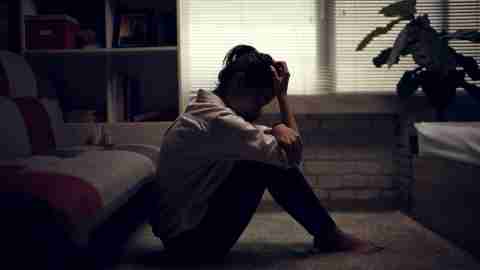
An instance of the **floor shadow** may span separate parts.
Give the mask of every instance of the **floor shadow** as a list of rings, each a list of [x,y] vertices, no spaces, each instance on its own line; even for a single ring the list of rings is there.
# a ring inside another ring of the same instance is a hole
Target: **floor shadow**
[[[163,269],[189,269],[193,267],[197,268],[216,269],[232,268],[245,269],[252,267],[259,268],[267,268],[267,267],[285,260],[300,260],[308,257],[309,244],[305,243],[264,243],[252,242],[250,243],[238,243],[224,258],[213,261],[208,261],[202,262],[189,260],[189,258],[184,258],[181,260],[170,257],[166,251],[161,248],[155,249],[138,249],[129,253],[120,263],[124,264]]]

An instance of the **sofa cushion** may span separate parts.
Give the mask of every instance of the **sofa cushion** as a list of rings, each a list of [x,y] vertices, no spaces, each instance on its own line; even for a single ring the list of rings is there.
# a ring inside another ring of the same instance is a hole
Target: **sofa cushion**
[[[129,151],[107,150],[91,150],[87,151],[75,151],[75,155],[65,158],[53,156],[34,156],[0,163],[0,167],[5,168],[4,173],[15,173],[21,169],[22,177],[10,178],[8,187],[0,188],[0,191],[14,191],[19,189],[33,193],[37,199],[42,199],[49,202],[52,208],[62,211],[69,222],[73,227],[69,228],[76,242],[81,245],[88,243],[89,233],[126,202],[141,187],[155,177],[155,167],[152,161],[146,156]]]
[[[2,65],[0,65],[0,96],[4,96],[9,97],[10,95],[10,84],[4,69]]]
[[[115,202],[120,197],[128,193],[130,189],[145,179],[152,178],[155,174],[155,167],[152,161],[148,157],[129,151],[105,150],[90,150],[88,151],[76,151],[76,154],[66,158],[51,156],[42,156],[38,155],[3,163],[2,166],[8,166],[15,165],[24,166],[28,171],[39,172],[46,172],[72,176],[83,179],[92,185],[99,193],[102,199],[104,206]]]
[[[415,127],[417,131],[419,140],[419,151],[420,156],[427,156],[440,157],[448,159],[472,164],[478,166],[480,165],[480,122],[432,122],[428,123],[425,122],[421,123],[416,123]]]
[[[23,117],[15,102],[8,98],[0,97],[0,122],[2,126],[2,132],[0,132],[0,160],[8,160],[30,156],[32,152],[30,144],[29,134],[24,122]]]
[[[44,99],[39,99],[28,97],[11,99],[11,98],[0,97],[0,118],[7,128],[5,133],[0,134],[0,145],[5,150],[0,155],[0,159],[11,159],[28,156],[34,154],[40,154],[49,153],[57,147],[67,147],[68,143],[61,111],[56,100]]]
[[[50,119],[50,115],[42,103],[38,99],[29,97],[24,97],[20,98],[15,98],[14,100],[23,117],[23,120],[26,126],[33,155],[46,153],[51,150],[56,148],[55,139]]]
[[[8,83],[9,89],[3,89],[1,93],[5,93],[12,97],[37,97],[37,85],[35,76],[30,66],[27,62],[24,57],[11,52],[5,51],[0,51],[0,64],[2,67],[6,78]]]
[[[43,98],[38,101],[43,105],[43,106],[47,113],[48,113],[50,126],[52,130],[54,139],[55,139],[55,144],[57,148],[66,147],[70,145],[68,136],[66,131],[65,124],[62,111],[59,105],[58,99],[51,99]]]
[[[120,150],[134,152],[143,155],[147,157],[152,161],[155,166],[155,173],[158,168],[158,164],[160,152],[160,147],[152,145],[140,144],[117,144],[113,146],[115,150]]]
[[[22,170],[13,171],[10,167],[10,172],[1,182],[2,192],[22,193],[47,202],[49,206],[63,214],[71,225],[81,224],[84,220],[94,218],[103,205],[100,195],[91,183],[83,179],[70,175],[50,172]],[[0,166],[0,174],[2,170],[2,166]]]

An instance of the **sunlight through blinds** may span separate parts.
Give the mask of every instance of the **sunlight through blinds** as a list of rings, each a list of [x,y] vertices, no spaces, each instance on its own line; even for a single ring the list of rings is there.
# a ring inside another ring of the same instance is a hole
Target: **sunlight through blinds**
[[[247,44],[255,46],[260,51],[271,54],[275,59],[287,61],[292,73],[289,93],[300,95],[313,95],[334,92],[394,92],[398,81],[404,72],[415,66],[411,56],[402,57],[400,63],[389,68],[376,68],[371,61],[380,51],[392,46],[398,33],[405,26],[406,20],[397,24],[392,31],[375,39],[363,51],[357,52],[355,48],[365,35],[376,27],[382,27],[392,20],[377,13],[381,8],[397,1],[393,0],[230,0],[183,0],[179,2],[180,14],[180,53],[182,92],[184,96],[190,95],[200,88],[213,90],[217,82],[217,75],[221,68],[223,58],[229,49],[239,44]],[[439,33],[443,30],[454,31],[460,29],[479,29],[480,7],[480,0],[417,0],[417,14],[428,13],[433,26]],[[479,61],[480,51],[478,43],[462,42],[455,41],[450,44],[460,52],[473,56]]]
[[[315,94],[332,88],[333,84],[331,68],[328,57],[327,36],[324,1],[300,0],[231,0],[227,1],[211,0],[181,0],[180,5],[182,82],[184,91],[195,91],[200,88],[207,89],[214,89],[217,81],[217,75],[221,68],[223,58],[229,49],[239,44],[247,44],[256,47],[259,51],[270,54],[274,59],[287,61],[292,75],[290,82],[290,94]]]
[[[399,1],[389,0],[338,0],[334,2],[335,8],[335,17],[334,15],[336,33],[335,38],[336,92],[391,92],[395,91],[397,83],[405,71],[411,69],[416,66],[413,61],[411,55],[401,57],[400,62],[389,69],[387,67],[377,68],[372,64],[372,59],[385,48],[392,47],[396,37],[408,21],[403,21],[396,25],[389,33],[376,38],[363,50],[359,52],[355,51],[356,46],[366,34],[378,27],[383,27],[393,19],[385,17],[378,13],[381,8]],[[479,7],[480,0],[417,0],[417,16],[428,12],[432,27],[439,32],[444,30],[451,32],[461,29],[479,29],[480,12]],[[480,47],[478,43],[452,41],[450,45],[458,51],[467,55],[476,57],[477,63],[480,59]]]
[[[480,30],[480,0],[450,0],[448,3],[447,8],[449,15],[446,25],[448,32],[454,32],[461,29]],[[466,56],[474,57],[479,64],[480,62],[480,43],[474,43],[467,41],[453,40],[455,41],[450,41],[450,45],[456,50]],[[480,86],[480,81],[476,81],[476,85]],[[469,78],[467,78],[469,82],[473,81]]]

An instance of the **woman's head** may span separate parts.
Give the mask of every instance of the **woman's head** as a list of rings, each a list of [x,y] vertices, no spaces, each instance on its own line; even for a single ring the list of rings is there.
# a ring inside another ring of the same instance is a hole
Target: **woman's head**
[[[273,59],[270,55],[258,52],[254,47],[246,45],[238,45],[230,50],[224,58],[224,65],[218,76],[218,85],[215,93],[224,99],[236,100],[241,99],[245,100],[248,99],[253,103],[249,109],[244,108],[250,112],[238,112],[248,120],[256,120],[250,118],[257,117],[260,113],[261,107],[267,104],[274,98],[273,85],[273,79],[271,67],[274,63]],[[237,104],[226,104],[232,107]],[[246,113],[251,114],[248,116],[241,114]]]

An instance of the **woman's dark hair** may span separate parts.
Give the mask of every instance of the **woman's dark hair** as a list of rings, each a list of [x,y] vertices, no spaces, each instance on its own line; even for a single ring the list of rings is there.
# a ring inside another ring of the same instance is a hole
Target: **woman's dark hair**
[[[237,45],[228,52],[224,59],[223,63],[224,65],[218,76],[218,85],[215,91],[218,95],[223,96],[225,93],[225,89],[230,81],[236,73],[244,73],[245,85],[247,89],[243,89],[243,93],[234,93],[237,95],[263,95],[267,93],[247,93],[248,89],[268,88],[273,89],[273,80],[271,68],[273,64],[273,59],[270,55],[258,52],[254,47],[247,45]]]

